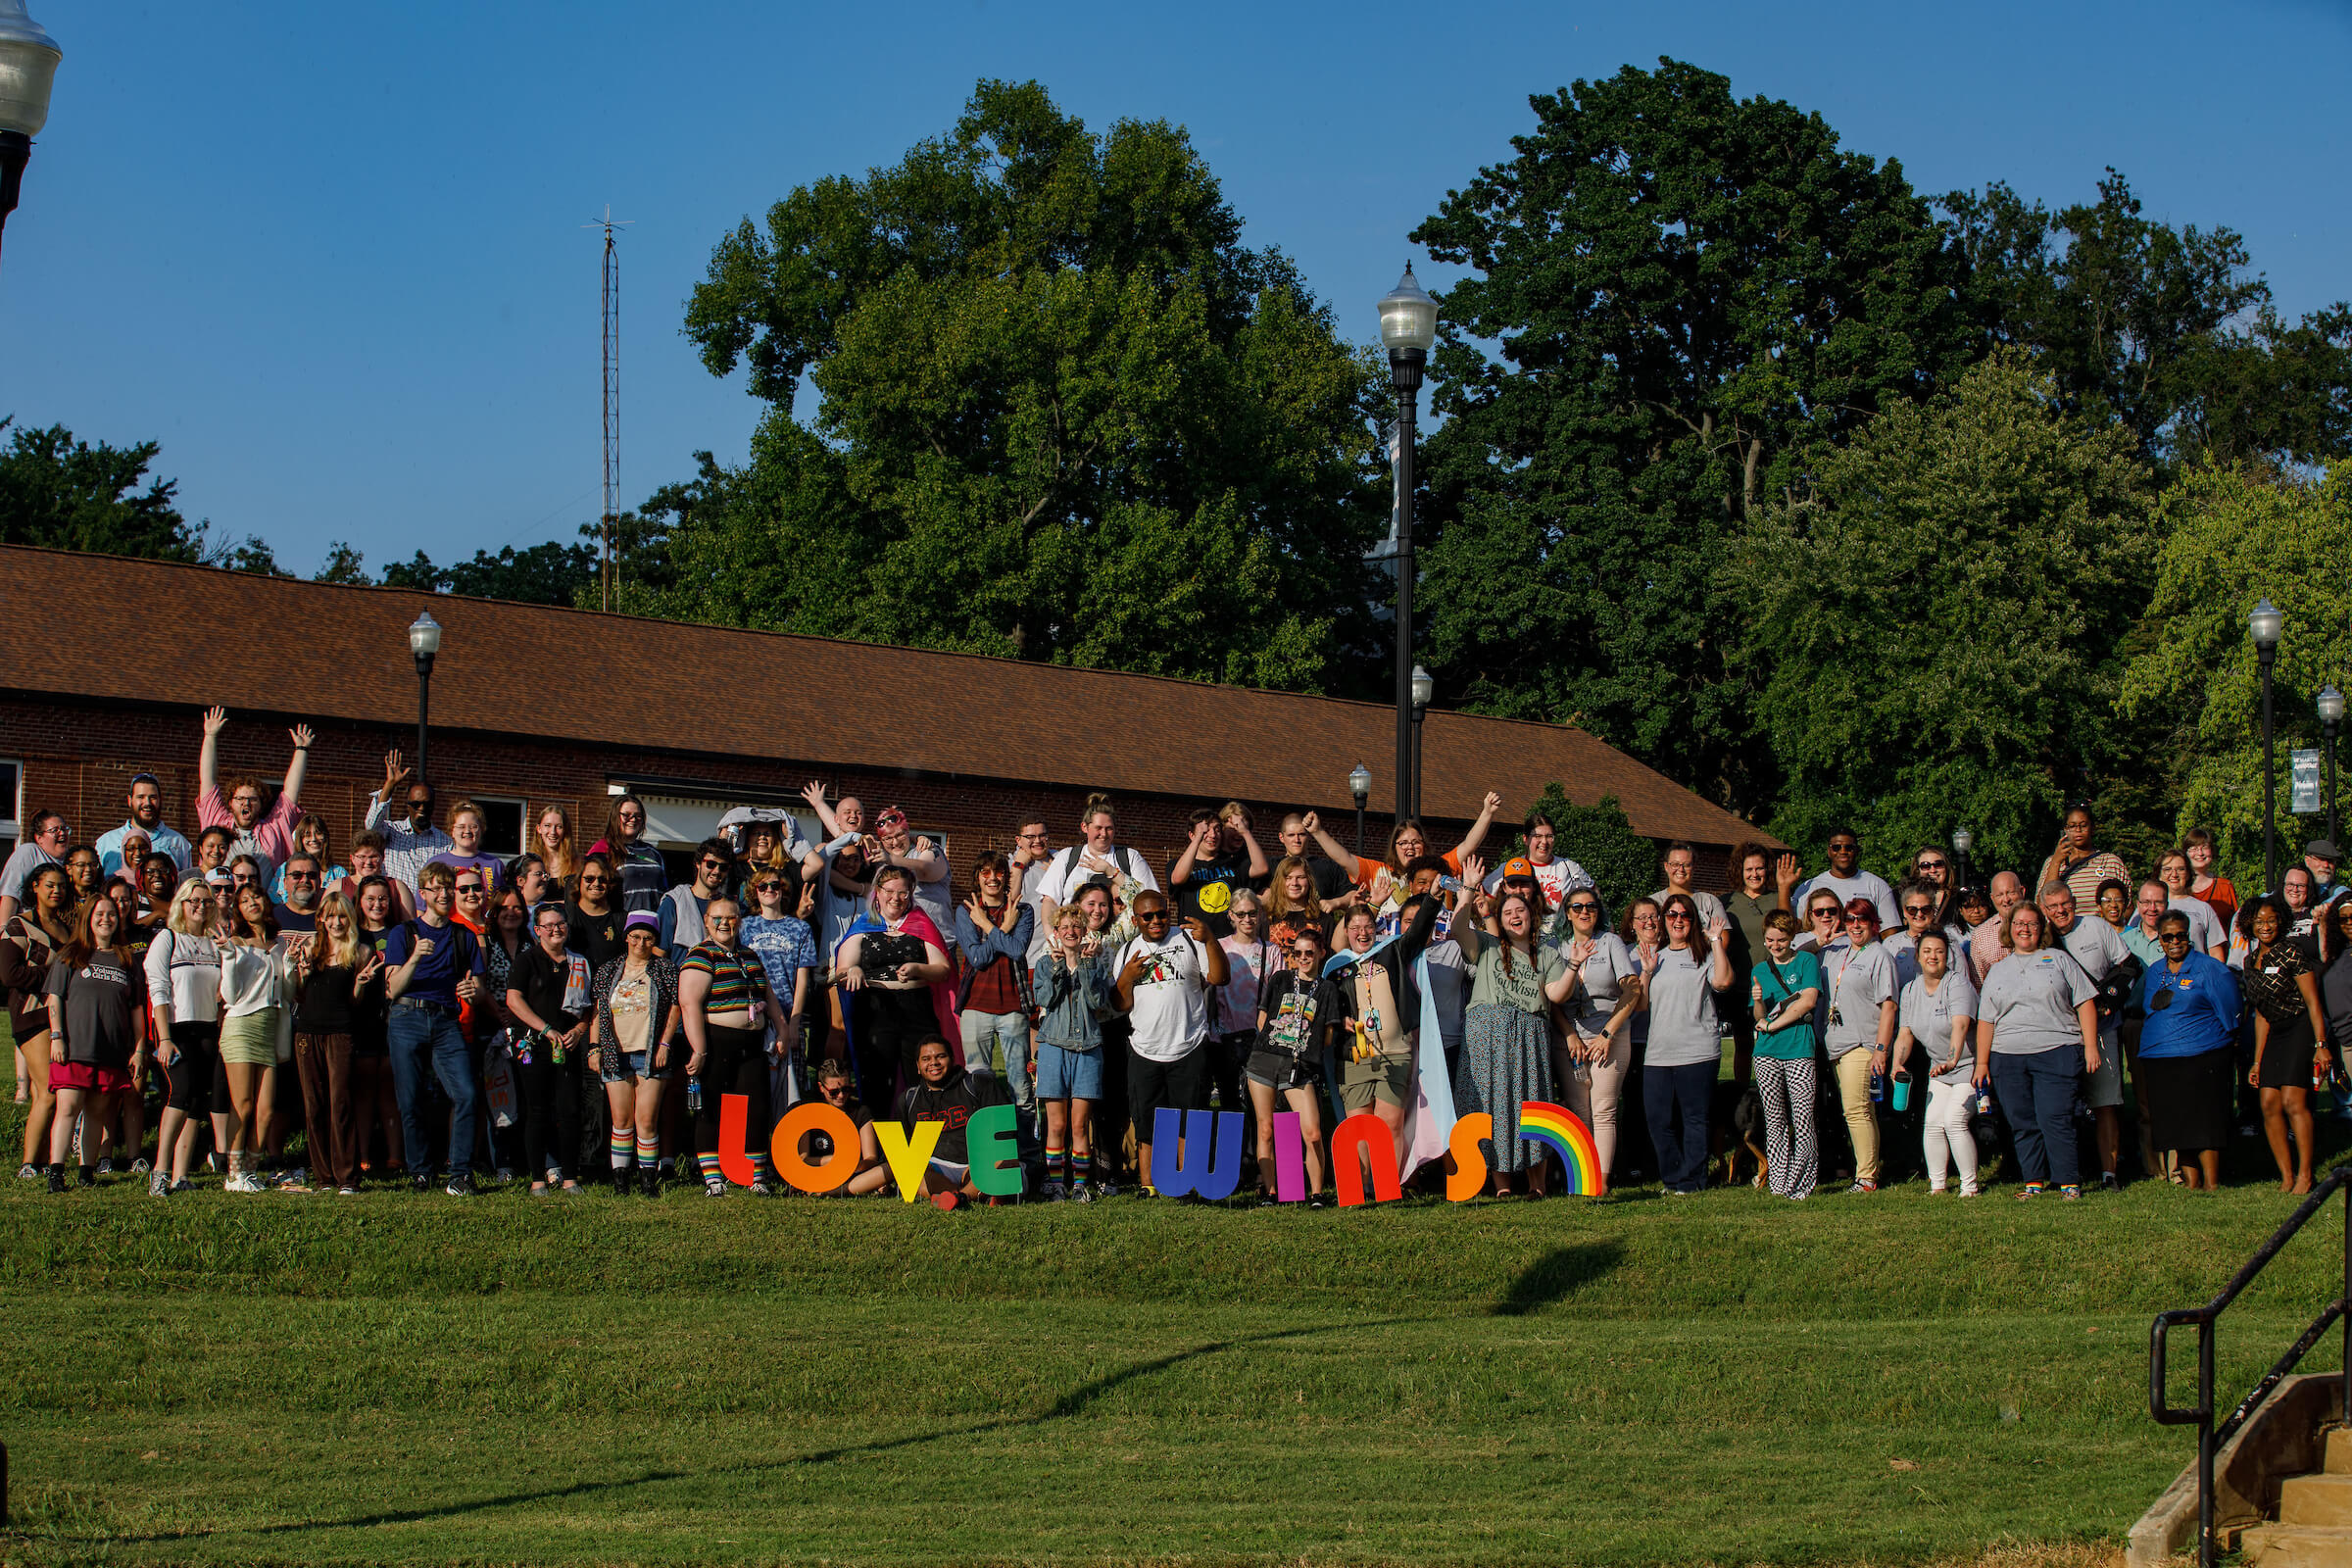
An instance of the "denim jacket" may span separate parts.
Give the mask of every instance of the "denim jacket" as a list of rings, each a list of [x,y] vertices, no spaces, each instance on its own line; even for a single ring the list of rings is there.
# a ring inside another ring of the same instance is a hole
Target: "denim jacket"
[[[1038,1027],[1039,1042],[1071,1051],[1097,1050],[1102,1041],[1097,1013],[1108,1004],[1110,988],[1109,952],[1103,951],[1074,966],[1049,952],[1038,958],[1033,970],[1036,1001],[1044,1015]]]

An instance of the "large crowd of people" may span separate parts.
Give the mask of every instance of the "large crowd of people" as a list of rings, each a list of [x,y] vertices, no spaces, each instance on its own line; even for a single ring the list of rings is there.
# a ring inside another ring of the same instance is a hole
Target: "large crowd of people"
[[[1439,1064],[1453,1112],[1493,1117],[1482,1150],[1495,1196],[1553,1190],[1544,1145],[1518,1137],[1522,1102],[1559,1102],[1589,1125],[1603,1169],[1684,1196],[1754,1162],[1753,1187],[1801,1201],[1828,1180],[1864,1195],[1917,1171],[1934,1194],[1979,1195],[1993,1156],[2025,1200],[2150,1177],[2212,1190],[2232,1131],[2264,1130],[2283,1191],[2311,1187],[2314,1110],[2352,1033],[2352,910],[2331,842],[2312,841],[2276,890],[2240,900],[2200,830],[2136,878],[2078,808],[2042,864],[1964,887],[1938,846],[1914,853],[1895,884],[1863,869],[1859,836],[1832,831],[1817,872],[1778,847],[1740,846],[1724,892],[1698,889],[1691,846],[1666,847],[1657,890],[1612,907],[1538,811],[1490,863],[1500,797],[1444,851],[1407,819],[1374,858],[1343,847],[1310,812],[1284,817],[1268,843],[1240,803],[1197,809],[1184,850],[1160,868],[1120,841],[1113,804],[1092,797],[1066,845],[1040,819],[956,867],[896,808],[805,790],[806,811],[737,809],[674,883],[638,797],[617,795],[594,836],[557,806],[538,812],[521,855],[484,853],[485,812],[466,799],[443,803],[391,753],[358,837],[343,847],[301,800],[312,733],[297,726],[281,786],[219,775],[220,709],[205,716],[193,837],[163,822],[161,783],[135,776],[122,824],[84,843],[60,812],[37,810],[0,875],[0,964],[25,1118],[23,1177],[58,1192],[128,1171],[161,1199],[217,1176],[230,1193],[359,1191],[369,1181],[468,1196],[486,1173],[551,1196],[600,1184],[626,1196],[685,1181],[722,1198],[746,1159],[754,1195],[776,1192],[771,1131],[794,1103],[821,1099],[858,1132],[850,1196],[894,1190],[875,1123],[942,1124],[917,1194],[949,1207],[979,1200],[963,1130],[982,1106],[1016,1106],[1026,1196],[1051,1202],[1150,1195],[1160,1111],[1236,1111],[1245,1119],[1245,1191],[1275,1192],[1277,1112],[1298,1115],[1309,1205],[1328,1201],[1331,1129],[1369,1113],[1400,1140]],[[821,1130],[802,1137],[795,1163],[848,1158]],[[721,1106],[741,1097],[740,1149]]]

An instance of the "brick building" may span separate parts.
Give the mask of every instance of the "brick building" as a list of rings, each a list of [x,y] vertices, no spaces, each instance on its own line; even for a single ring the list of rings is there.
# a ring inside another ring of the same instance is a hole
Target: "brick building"
[[[600,835],[611,796],[629,787],[649,801],[653,840],[673,851],[702,838],[731,805],[793,805],[806,781],[906,810],[916,830],[945,838],[958,873],[981,847],[1008,848],[1017,823],[1043,815],[1057,847],[1072,840],[1085,795],[1102,789],[1117,801],[1121,836],[1163,870],[1181,848],[1192,808],[1237,797],[1251,805],[1270,849],[1273,820],[1289,809],[1317,809],[1343,842],[1354,834],[1348,772],[1360,760],[1373,770],[1366,846],[1383,841],[1393,804],[1394,710],[1379,705],[1002,660],[372,588],[326,585],[90,555],[0,546],[0,574],[16,654],[0,701],[0,830],[13,844],[24,813],[54,808],[87,840],[122,822],[129,776],[146,769],[164,780],[167,820],[192,834],[201,710],[217,703],[229,709],[220,770],[275,783],[288,761],[287,726],[308,721],[318,732],[302,804],[327,820],[339,850],[358,829],[388,746],[413,751],[417,693],[406,628],[425,609],[446,628],[431,683],[431,774],[442,806],[466,795],[490,808],[492,851],[513,853],[543,807],[567,807],[583,844]],[[1492,788],[1513,819],[1555,779],[1579,803],[1616,794],[1639,833],[1699,844],[1707,872],[1750,827],[1579,729],[1436,711],[1425,720],[1423,808],[1436,842],[1452,844]]]

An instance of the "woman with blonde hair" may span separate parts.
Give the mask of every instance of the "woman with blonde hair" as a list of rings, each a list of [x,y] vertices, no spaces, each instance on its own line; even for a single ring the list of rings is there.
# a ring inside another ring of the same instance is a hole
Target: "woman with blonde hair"
[[[273,1101],[277,1065],[291,1055],[290,969],[284,953],[276,946],[277,927],[266,893],[256,884],[234,888],[228,941],[220,948],[220,1058],[231,1102],[225,1191],[250,1194],[268,1191],[257,1170],[263,1142],[262,1113]]]
[[[310,854],[318,860],[322,888],[333,888],[351,874],[348,868],[335,862],[331,846],[331,835],[325,821],[316,813],[306,811],[297,819],[291,836],[297,852]],[[283,861],[273,869],[269,890],[273,903],[282,906],[285,902],[285,867]]]
[[[159,1126],[158,1150],[150,1182],[150,1195],[160,1197],[185,1190],[199,1123],[210,1111],[219,1064],[220,945],[216,937],[215,893],[204,875],[184,877],[172,894],[165,926],[152,938],[144,957],[148,996],[155,1019],[157,1062],[166,1072],[167,1096]]]
[[[566,807],[551,804],[541,808],[536,819],[535,832],[539,852],[549,878],[570,891],[580,866],[581,856],[575,842],[570,814]]]
[[[1267,929],[1287,925],[1302,930],[1310,923],[1327,947],[1332,915],[1319,897],[1309,860],[1296,856],[1284,858],[1275,865],[1264,898]]]
[[[295,1056],[312,1152],[309,1165],[320,1184],[347,1196],[358,1193],[358,1141],[352,1092],[352,1059],[355,1010],[365,989],[382,973],[383,956],[361,938],[359,917],[351,903],[337,893],[322,899],[313,935],[291,949],[291,979],[295,994]]]

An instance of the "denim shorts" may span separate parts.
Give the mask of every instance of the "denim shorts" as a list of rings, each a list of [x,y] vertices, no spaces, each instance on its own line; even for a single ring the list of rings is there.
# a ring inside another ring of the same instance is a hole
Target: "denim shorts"
[[[1036,1072],[1036,1096],[1043,1100],[1086,1099],[1097,1100],[1103,1098],[1103,1072],[1102,1052],[1099,1049],[1075,1051],[1040,1041],[1037,1050]]]
[[[666,1080],[672,1075],[673,1067],[665,1066],[648,1070],[652,1053],[644,1051],[623,1054],[606,1047],[600,1054],[602,1080],[609,1084],[637,1079]],[[684,1047],[672,1047],[672,1056]]]

